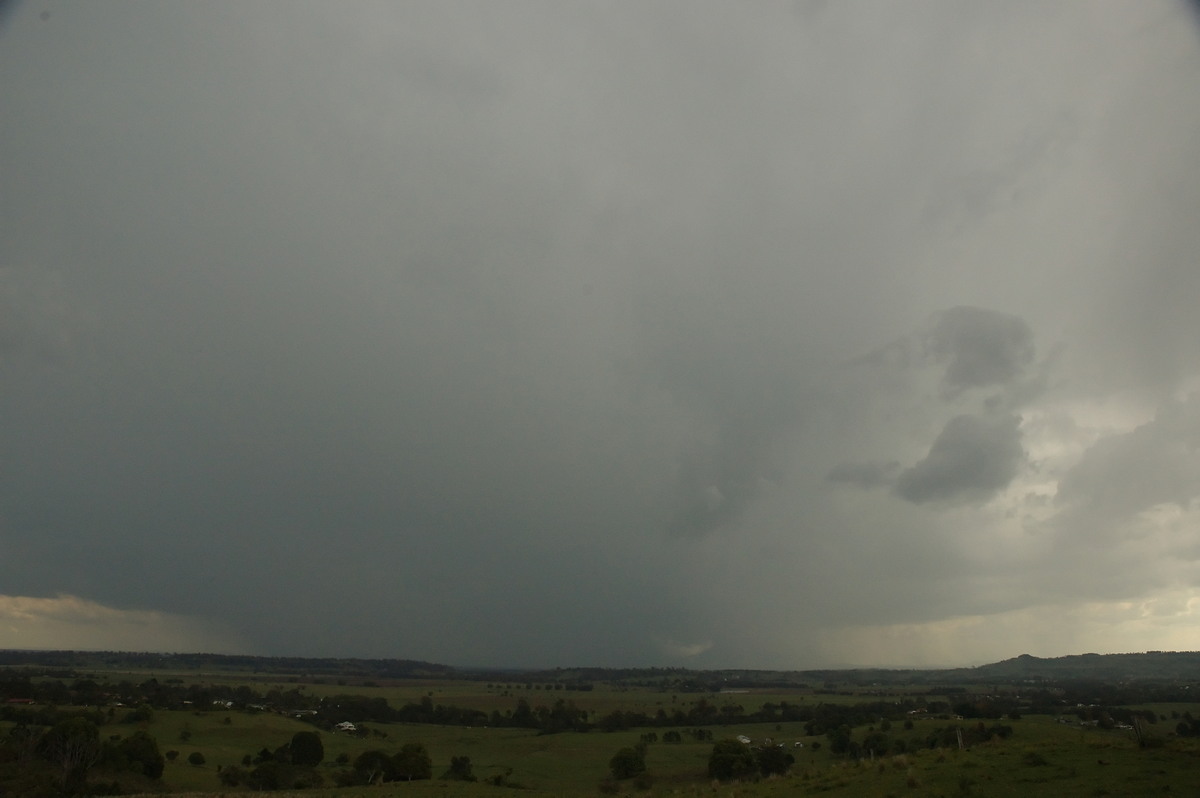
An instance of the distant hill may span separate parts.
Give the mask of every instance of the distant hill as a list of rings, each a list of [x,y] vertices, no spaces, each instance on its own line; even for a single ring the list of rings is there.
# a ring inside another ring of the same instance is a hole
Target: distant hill
[[[1041,658],[1025,654],[1003,661],[971,668],[933,669],[829,669],[794,671],[777,671],[736,669],[701,671],[673,668],[608,669],[590,668],[533,672],[527,675],[536,680],[555,680],[567,675],[572,679],[650,685],[658,684],[711,689],[720,687],[759,688],[804,684],[815,687],[837,683],[861,686],[905,684],[924,685],[1007,683],[1035,681],[1056,682],[1101,681],[1110,683],[1131,682],[1200,682],[1200,652],[1153,652],[1140,653],[1071,655],[1053,658]]]
[[[1029,680],[1092,680],[1110,682],[1133,681],[1200,681],[1200,652],[1176,652],[1152,651],[1143,653],[1103,654],[1092,653],[1051,658],[1040,658],[1026,654],[1007,660],[975,668],[946,671],[947,674],[961,674],[964,679],[1008,681]]]
[[[196,671],[206,669],[268,674],[283,674],[309,676],[340,676],[366,678],[451,678],[458,672],[454,667],[413,660],[385,659],[275,657],[197,653],[175,654],[131,652],[58,651],[0,650],[0,666],[37,666],[62,669],[123,668],[138,670],[158,669]]]
[[[1200,682],[1200,652],[1153,652],[1116,654],[1086,654],[1044,658],[1024,654],[1007,660],[971,668],[937,669],[834,669],[782,671],[741,669],[693,670],[682,668],[608,668],[586,667],[520,671],[478,668],[466,669],[415,660],[384,659],[275,657],[195,653],[181,654],[126,652],[0,650],[0,667],[38,667],[64,670],[111,669],[199,671],[206,669],[304,677],[347,677],[361,679],[453,678],[576,684],[606,682],[687,691],[713,691],[725,688],[762,688],[804,685],[818,688],[836,683],[862,686],[903,684],[928,685],[1082,681],[1123,682]]]

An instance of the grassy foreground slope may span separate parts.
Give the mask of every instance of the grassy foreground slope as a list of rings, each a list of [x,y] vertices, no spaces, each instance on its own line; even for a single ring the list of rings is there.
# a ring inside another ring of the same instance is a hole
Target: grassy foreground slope
[[[812,741],[797,728],[773,732],[783,738],[790,732],[807,743],[788,775],[738,783],[716,784],[705,773],[710,743],[649,744],[646,759],[653,782],[648,789],[636,789],[631,781],[618,783],[619,794],[654,796],[682,795],[753,796],[815,795],[834,796],[1100,796],[1195,795],[1200,784],[1200,747],[1190,740],[1158,738],[1159,743],[1142,749],[1128,731],[1068,726],[1046,716],[1029,716],[1012,722],[1013,736],[961,749],[951,747],[852,760],[831,755],[826,746],[812,752]],[[504,773],[525,789],[513,790],[484,783],[449,782],[437,780],[368,787],[273,793],[283,795],[364,798],[368,796],[493,796],[518,795],[597,796],[613,751],[638,741],[639,732],[538,735],[525,730],[386,725],[387,738],[364,741],[324,734],[328,759],[371,746],[392,748],[417,739],[429,747],[437,776],[453,756],[470,755],[478,778]],[[202,750],[208,760],[202,768],[186,764],[182,757],[169,765],[163,780],[169,789],[210,796],[236,793],[218,786],[216,764],[239,761],[247,748],[268,740],[284,740],[299,726],[285,718],[262,716],[251,722],[233,712],[233,724],[226,726],[218,713],[200,723],[162,712],[149,729],[163,740],[189,726],[192,735],[181,751]],[[917,722],[909,734],[916,741],[939,721],[931,720]],[[752,728],[728,728],[728,734],[763,732]],[[321,769],[330,775],[337,767],[328,761]],[[860,739],[869,730],[857,727],[853,734]]]

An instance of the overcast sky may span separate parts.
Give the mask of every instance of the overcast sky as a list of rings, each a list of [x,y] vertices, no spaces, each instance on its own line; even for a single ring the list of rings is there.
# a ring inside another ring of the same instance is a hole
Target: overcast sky
[[[456,664],[804,668],[833,665],[958,666],[1010,657],[1200,647],[1200,24],[1185,2],[483,2],[25,2],[0,6],[0,647],[170,650],[413,658]]]

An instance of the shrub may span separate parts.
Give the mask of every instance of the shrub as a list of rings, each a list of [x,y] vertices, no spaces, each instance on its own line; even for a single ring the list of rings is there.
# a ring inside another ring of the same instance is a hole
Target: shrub
[[[205,765],[206,759],[205,757],[200,751],[195,751],[188,755],[187,763],[197,766]]]
[[[221,785],[228,787],[235,787],[248,782],[248,773],[242,769],[236,766],[230,766],[222,769],[218,775]]]
[[[619,780],[631,778],[645,771],[646,767],[643,753],[636,748],[626,747],[618,750],[609,763],[610,771],[613,778]]]
[[[440,777],[444,780],[456,780],[474,782],[476,778],[473,773],[471,762],[469,757],[465,756],[460,757],[454,756],[451,760],[450,768]]]
[[[485,783],[500,787],[505,787],[513,789],[525,789],[525,785],[510,779],[512,772],[512,768],[507,768],[504,773],[495,775],[486,779]],[[607,778],[601,785],[612,780]]]

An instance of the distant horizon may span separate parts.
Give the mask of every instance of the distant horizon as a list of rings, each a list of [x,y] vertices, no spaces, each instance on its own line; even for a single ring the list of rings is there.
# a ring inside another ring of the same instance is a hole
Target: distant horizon
[[[794,673],[833,671],[941,671],[970,670],[1028,658],[1045,661],[1085,657],[1114,657],[1162,654],[1199,654],[1200,650],[1157,650],[1114,652],[1086,652],[1049,656],[1042,656],[1024,653],[989,661],[970,664],[931,666],[849,665],[839,665],[807,668],[801,667],[778,668],[756,667],[713,667],[697,668],[680,665],[617,665],[603,666],[578,664],[542,666],[467,665],[405,657],[315,656],[280,654],[253,654],[200,651],[173,651],[90,649],[25,649],[2,647],[0,651],[33,655],[45,653],[69,654],[73,653],[160,656],[206,656],[257,659],[352,661],[373,662],[402,662],[448,668],[455,671],[504,672],[523,673],[580,670],[675,670],[705,672],[734,671]]]

